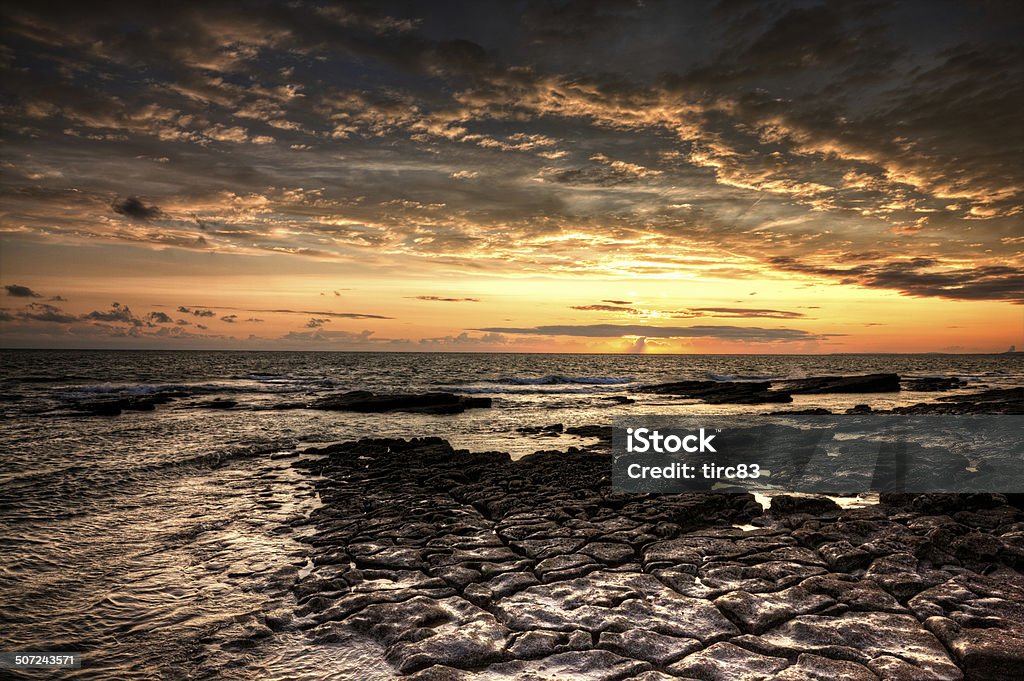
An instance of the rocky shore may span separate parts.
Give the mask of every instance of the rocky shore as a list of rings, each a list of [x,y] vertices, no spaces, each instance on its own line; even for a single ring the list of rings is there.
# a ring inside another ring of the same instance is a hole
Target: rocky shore
[[[775,497],[767,511],[749,494],[626,495],[612,491],[607,446],[538,453],[513,463],[506,454],[460,452],[438,438],[407,440],[362,440],[309,451],[293,463],[312,479],[324,504],[309,519],[312,568],[295,584],[296,616],[275,620],[272,628],[302,633],[311,645],[369,645],[380,654],[379,676],[426,681],[524,679],[725,679],[973,680],[1019,680],[1024,659],[1024,512],[1000,495],[883,495],[880,505],[846,510],[822,497]]]
[[[793,402],[793,395],[912,393],[938,393],[964,389],[965,383],[956,377],[944,377],[919,379],[903,378],[896,374],[870,374],[851,376],[825,376],[779,381],[746,381],[692,380],[650,384],[630,388],[633,395],[657,395],[724,405],[754,405]],[[313,394],[308,397],[247,407],[262,410],[287,410],[304,409],[369,413],[405,412],[431,414],[460,414],[468,409],[491,408],[493,399],[442,391],[422,393],[378,393],[362,390]],[[897,413],[923,414],[1024,413],[1024,387],[942,395],[932,401],[898,408]],[[117,416],[125,412],[152,411],[161,405],[206,394],[176,388],[149,395],[73,399],[70,414],[87,414],[97,416]],[[218,397],[192,402],[192,408],[229,410],[247,408],[237,400]],[[603,398],[610,405],[634,404],[637,400],[627,395],[613,395]],[[802,413],[831,413],[820,408]],[[867,405],[856,413],[872,410]]]

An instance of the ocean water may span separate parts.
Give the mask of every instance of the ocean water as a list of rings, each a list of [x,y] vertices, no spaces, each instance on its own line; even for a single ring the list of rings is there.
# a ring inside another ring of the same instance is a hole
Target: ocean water
[[[309,565],[298,524],[319,504],[311,483],[296,472],[287,455],[305,447],[371,436],[441,436],[466,449],[507,451],[516,457],[541,449],[562,449],[589,441],[572,436],[542,437],[517,433],[522,426],[610,424],[613,417],[628,414],[771,412],[780,406],[711,406],[677,398],[632,393],[638,385],[684,379],[735,381],[894,372],[906,377],[958,376],[967,382],[961,392],[1024,385],[1024,359],[1019,355],[959,355],[711,356],[207,352],[1,351],[0,356],[0,526],[0,612],[5,650],[83,650],[83,670],[62,672],[61,678],[321,678],[324,669],[376,664],[377,651],[341,647],[311,649],[295,636],[271,635],[253,649],[236,647],[245,632],[261,631],[267,614],[291,612],[288,584]],[[493,397],[493,407],[457,415],[369,414],[273,408],[285,402],[306,402],[331,393],[358,389],[379,392],[448,391]],[[932,400],[942,394],[902,392],[893,394],[797,396],[791,408],[824,406],[838,411],[862,402],[881,409]],[[127,395],[173,395],[175,399],[148,412],[128,412],[116,417],[89,416],[74,409],[79,401]],[[237,401],[231,410],[204,408],[201,403],[217,398]],[[629,394],[637,403],[622,406],[607,398]],[[25,678],[52,678],[52,672],[22,672]]]

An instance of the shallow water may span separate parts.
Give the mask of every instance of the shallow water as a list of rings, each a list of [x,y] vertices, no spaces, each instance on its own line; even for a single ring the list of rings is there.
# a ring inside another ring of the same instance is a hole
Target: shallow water
[[[93,352],[5,351],[0,354],[0,540],[5,558],[0,566],[0,610],[6,650],[81,650],[84,668],[62,672],[60,678],[149,678],[316,679],[343,668],[357,677],[361,668],[381,679],[380,652],[364,640],[309,646],[301,634],[270,634],[265,616],[289,615],[295,607],[287,588],[308,562],[301,526],[291,526],[319,504],[312,488],[279,453],[366,436],[441,436],[460,448],[507,451],[517,457],[541,449],[561,449],[587,441],[571,436],[524,436],[515,431],[520,426],[609,424],[614,415],[772,411],[780,406],[746,407],[712,406],[659,396],[634,395],[636,405],[613,405],[608,399],[641,384],[686,379],[753,380],[886,371],[909,376],[960,376],[970,381],[967,390],[1024,384],[1024,363],[1019,356],[607,356],[200,352]],[[307,410],[268,411],[274,403],[311,400],[328,393],[356,389],[413,392],[444,390],[493,396],[495,406],[449,417],[407,414],[369,415]],[[99,396],[170,394],[178,397],[150,412],[126,412],[118,417],[92,417],[73,411],[76,401]],[[864,401],[877,408],[933,400],[937,394],[903,392],[889,395],[798,396],[792,408],[818,406],[840,410]],[[237,400],[235,410],[207,410],[199,404],[215,397]],[[31,671],[24,678],[53,678],[53,672]]]

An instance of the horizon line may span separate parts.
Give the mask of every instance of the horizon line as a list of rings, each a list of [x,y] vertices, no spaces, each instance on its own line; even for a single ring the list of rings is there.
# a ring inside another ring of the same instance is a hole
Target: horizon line
[[[979,356],[988,355],[1005,356],[1024,355],[1024,351],[1011,350],[982,352],[953,352],[931,351],[907,352],[887,351],[865,352],[795,352],[791,353],[775,352],[664,352],[639,353],[619,352],[560,352],[526,351],[460,350],[347,350],[299,349],[277,348],[265,349],[211,348],[127,348],[115,347],[109,348],[83,347],[79,348],[29,347],[0,347],[0,352],[15,351],[40,352],[246,352],[250,353],[269,352],[341,353],[354,354],[411,354],[530,355],[596,355],[619,356],[851,356],[884,355],[898,356],[921,355]]]

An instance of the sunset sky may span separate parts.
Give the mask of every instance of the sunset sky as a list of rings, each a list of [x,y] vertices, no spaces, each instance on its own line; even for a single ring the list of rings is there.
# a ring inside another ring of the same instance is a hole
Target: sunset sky
[[[1000,352],[1024,344],[1024,16],[1020,2],[603,2],[287,3],[76,3],[8,3],[0,12],[3,128],[0,132],[0,347],[605,352]]]

